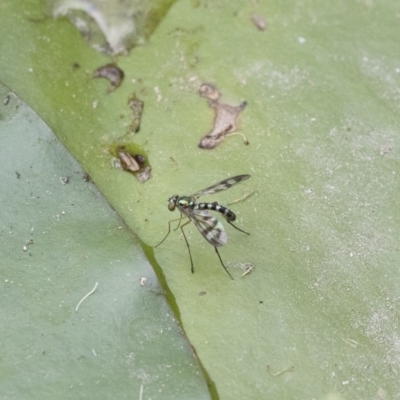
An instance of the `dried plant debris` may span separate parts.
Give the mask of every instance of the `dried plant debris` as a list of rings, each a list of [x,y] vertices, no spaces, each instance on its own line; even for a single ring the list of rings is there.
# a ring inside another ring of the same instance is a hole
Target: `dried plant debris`
[[[67,176],[63,176],[65,177],[60,177],[60,182],[61,180],[62,185],[65,185],[69,183],[70,182],[70,178]]]
[[[244,269],[244,271],[242,275],[242,278],[244,278],[244,277],[252,272],[254,268],[254,265],[250,263],[246,263]]]
[[[151,178],[151,168],[146,161],[146,157],[140,154],[133,154],[129,151],[123,146],[117,148],[116,153],[118,162],[114,165],[128,172],[133,173],[140,182],[144,182]]]
[[[266,21],[264,18],[257,14],[252,14],[251,19],[251,20],[256,27],[259,31],[264,31],[266,28]]]
[[[90,175],[86,172],[83,174],[83,178],[84,182],[92,182]]]
[[[128,127],[128,134],[134,134],[138,132],[139,132],[140,128],[142,113],[143,113],[144,103],[135,94],[128,100],[128,104],[132,111],[133,111],[132,120],[131,124]]]
[[[248,102],[243,102],[238,106],[235,107],[227,104],[220,103],[219,100],[221,95],[217,88],[213,85],[208,83],[205,83],[200,86],[199,92],[200,96],[208,99],[209,106],[215,110],[214,126],[210,132],[202,138],[198,146],[199,148],[206,149],[213,149],[224,140],[227,136],[236,135],[242,136],[244,142],[247,146],[249,143],[243,134],[236,132],[237,128],[237,124],[236,120],[238,115],[246,106]]]
[[[383,156],[384,156],[390,153],[394,148],[394,140],[391,139],[385,144],[380,147],[380,155]]]
[[[124,73],[119,67],[114,64],[109,64],[102,66],[95,70],[93,74],[93,78],[104,78],[110,81],[110,87],[108,88],[107,93],[113,92],[116,88],[120,86],[124,78]]]
[[[152,177],[151,172],[151,167],[147,165],[146,165],[138,171],[135,175],[139,182],[143,183],[150,179]]]
[[[268,374],[272,376],[273,377],[277,377],[285,373],[285,372],[290,372],[294,371],[294,366],[289,367],[275,373],[272,373],[268,364],[267,366],[267,370]]]
[[[122,150],[117,153],[119,159],[121,163],[121,167],[126,171],[135,172],[139,171],[142,165],[144,164],[145,160],[144,156],[140,155],[132,155]]]
[[[221,95],[217,88],[213,85],[208,83],[205,83],[200,86],[199,93],[200,96],[209,99],[210,101],[217,102],[221,96]]]
[[[237,268],[241,270],[242,272],[242,278],[246,277],[248,275],[254,270],[255,266],[250,262],[229,262],[228,264],[228,268]]]

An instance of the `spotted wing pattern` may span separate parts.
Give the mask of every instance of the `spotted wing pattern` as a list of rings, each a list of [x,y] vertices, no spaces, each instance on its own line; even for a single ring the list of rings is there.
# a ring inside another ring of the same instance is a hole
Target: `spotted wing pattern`
[[[186,209],[185,214],[191,219],[202,235],[209,243],[216,247],[220,247],[226,244],[228,240],[228,237],[223,226],[221,222],[210,213],[206,210],[196,210]]]
[[[211,194],[228,189],[232,186],[238,183],[248,179],[250,178],[250,175],[239,175],[224,180],[219,182],[218,183],[197,192],[191,196],[195,199],[199,198],[198,197],[206,195]]]

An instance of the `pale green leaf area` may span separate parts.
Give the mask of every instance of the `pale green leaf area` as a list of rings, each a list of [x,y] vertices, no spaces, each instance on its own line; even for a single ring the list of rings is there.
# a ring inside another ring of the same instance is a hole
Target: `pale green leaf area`
[[[176,2],[147,43],[116,61],[125,73],[125,82],[114,92],[107,95],[108,82],[91,78],[92,70],[110,61],[91,50],[67,21],[43,18],[39,2],[33,3],[22,14],[10,0],[0,6],[0,15],[8,15],[2,25],[0,79],[18,93],[39,114],[90,175],[118,213],[140,239],[166,289],[171,290],[170,303],[210,379],[216,384],[214,398],[229,399],[373,399],[397,398],[400,392],[400,342],[398,304],[400,295],[399,250],[400,223],[398,134],[400,126],[398,19],[400,2],[322,1],[184,1]],[[230,242],[219,251],[235,280],[231,280],[221,266],[214,251],[192,225],[186,227],[196,271],[191,275],[188,251],[180,231],[173,232],[161,246],[151,250],[166,234],[168,220],[180,216],[167,210],[167,199],[174,194],[188,195],[227,177],[247,173],[253,178],[225,192],[203,199],[224,204],[241,198],[250,190],[254,194],[230,207],[238,215],[237,226],[251,233],[248,237],[226,224]],[[212,127],[213,111],[197,93],[201,82],[212,82],[223,94],[222,100],[234,106],[245,100],[249,103],[237,120],[250,142],[246,147],[239,136],[230,137],[214,150],[200,150],[196,144]],[[130,141],[151,163],[153,178],[142,185],[130,174],[111,167],[110,150],[126,132],[131,113],[126,102],[134,92],[146,103],[139,133]],[[254,14],[266,19],[266,29],[260,32],[250,18]],[[241,264],[254,264],[252,273],[242,278]]]
[[[0,321],[1,352],[0,365],[0,398],[7,399],[152,398],[156,399],[175,398],[209,398],[203,376],[190,347],[179,329],[151,267],[144,256],[136,239],[92,183],[84,179],[84,171],[31,109],[2,85],[1,99],[9,98],[8,105],[0,105],[0,155],[2,162],[0,177],[2,188],[0,195],[1,202]],[[96,290],[80,303],[81,299],[96,286]],[[148,278],[144,286],[140,284],[142,276]]]

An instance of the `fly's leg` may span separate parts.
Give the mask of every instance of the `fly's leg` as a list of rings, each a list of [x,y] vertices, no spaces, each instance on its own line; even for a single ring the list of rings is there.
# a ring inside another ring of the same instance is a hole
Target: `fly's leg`
[[[251,234],[241,229],[236,226],[230,221],[226,219],[227,222],[232,226],[239,231],[248,235],[249,235]]]
[[[221,264],[226,272],[230,277],[233,280],[234,279],[225,266],[223,262],[217,249],[218,248],[214,246],[216,252],[221,263]]]
[[[191,266],[191,272],[194,273],[194,266],[193,261],[189,244],[187,238],[183,229],[184,226],[188,225],[191,221],[190,219],[187,221],[182,225],[180,227],[181,230],[187,246],[190,258]]]
[[[178,224],[177,228],[173,229],[175,230],[179,228],[181,219],[182,219],[182,215],[181,214],[180,218],[174,219],[169,221],[168,224],[168,231],[166,235],[162,240],[161,242],[160,242],[156,245],[153,247],[157,247],[163,243],[166,239],[170,233],[171,231],[171,223],[179,220],[179,224]]]

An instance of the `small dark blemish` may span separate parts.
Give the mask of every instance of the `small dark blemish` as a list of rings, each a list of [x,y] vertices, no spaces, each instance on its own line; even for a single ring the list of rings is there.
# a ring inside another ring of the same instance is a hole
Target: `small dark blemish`
[[[85,172],[83,176],[84,183],[85,182],[91,182],[91,179],[89,174]]]
[[[254,14],[251,16],[251,20],[256,27],[259,31],[264,31],[266,28],[266,22],[265,18],[261,17],[260,15]]]
[[[120,86],[124,78],[124,73],[119,67],[114,64],[108,64],[98,68],[98,69],[94,71],[93,76],[95,78],[105,78],[110,82],[110,86],[107,91],[109,93],[113,91]]]

